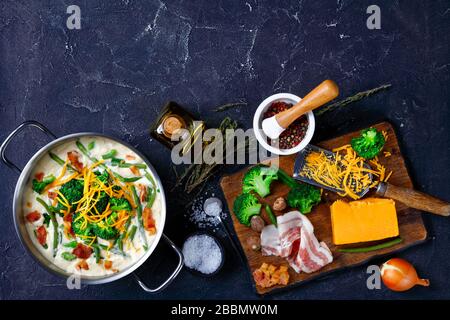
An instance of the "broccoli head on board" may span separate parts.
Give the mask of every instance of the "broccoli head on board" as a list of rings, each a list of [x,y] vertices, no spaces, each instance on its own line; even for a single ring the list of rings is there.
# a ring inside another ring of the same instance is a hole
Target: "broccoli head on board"
[[[351,145],[354,151],[360,156],[366,159],[371,159],[378,155],[380,151],[381,151],[385,144],[385,139],[382,133],[378,131],[374,128],[369,128],[362,130],[361,135],[351,140]]]
[[[305,214],[311,212],[313,206],[318,204],[321,200],[321,193],[319,189],[311,185],[307,184],[297,184],[299,185],[289,191],[287,198],[287,202],[289,206],[293,208],[297,208],[301,213]]]
[[[258,201],[257,197],[250,193],[243,193],[236,198],[234,202],[233,211],[236,216],[241,223],[247,226],[250,226],[250,220],[252,216],[260,214],[261,206],[262,206]]]
[[[248,193],[254,190],[259,196],[264,197],[270,194],[270,186],[273,180],[278,180],[277,168],[270,167],[261,165],[257,165],[249,169],[244,176],[243,181],[243,192]]]

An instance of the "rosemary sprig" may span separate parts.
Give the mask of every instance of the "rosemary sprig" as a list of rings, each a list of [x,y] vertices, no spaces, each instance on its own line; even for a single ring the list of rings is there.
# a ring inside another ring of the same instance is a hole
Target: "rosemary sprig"
[[[215,172],[215,170],[220,164],[216,163],[210,164],[203,163],[199,164],[194,163],[190,165],[179,175],[174,167],[174,171],[176,178],[176,182],[172,190],[181,187],[188,194],[201,187]],[[219,128],[225,140],[226,134],[226,129],[237,129],[237,122],[227,117],[220,124]],[[249,152],[251,151],[249,147],[257,145],[251,140],[247,140],[245,143],[237,144],[234,151],[235,154],[243,149]],[[225,148],[227,144],[224,140],[223,146],[224,150],[223,155],[226,156],[226,152]],[[208,143],[210,144],[219,143],[214,140]],[[209,144],[205,144],[204,147]]]
[[[364,98],[372,95],[389,88],[393,85],[389,84],[385,84],[378,87],[368,90],[360,92],[354,95],[321,108],[317,111],[314,114],[318,116],[330,111],[331,111],[337,108],[345,106],[352,103],[360,100]]]
[[[246,102],[237,102],[233,103],[228,103],[220,106],[215,109],[214,108],[214,112],[222,112],[233,108],[240,107],[248,105],[248,103]]]

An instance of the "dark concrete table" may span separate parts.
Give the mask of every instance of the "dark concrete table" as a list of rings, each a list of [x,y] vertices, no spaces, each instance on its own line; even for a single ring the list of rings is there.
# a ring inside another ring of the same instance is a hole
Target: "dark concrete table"
[[[128,0],[118,1],[4,1],[0,3],[0,136],[3,140],[13,128],[24,120],[34,119],[42,122],[58,135],[82,131],[99,131],[124,139],[145,153],[159,171],[168,190],[174,182],[168,150],[149,138],[148,128],[165,101],[176,100],[214,127],[226,115],[236,118],[244,128],[249,128],[254,110],[261,100],[274,92],[291,92],[301,96],[325,78],[331,78],[340,84],[342,96],[390,82],[393,87],[388,91],[319,118],[315,141],[335,136],[383,120],[389,120],[395,127],[412,176],[417,188],[448,200],[450,194],[449,65],[450,3],[446,1],[378,1],[381,11],[381,31],[366,28],[367,8],[373,1],[169,1],[165,2]],[[0,299],[77,299],[100,298],[124,299],[187,298],[256,298],[243,265],[229,246],[226,267],[214,279],[202,279],[184,270],[172,285],[160,295],[154,296],[143,293],[131,277],[106,285],[85,287],[81,290],[67,290],[64,281],[42,270],[24,251],[14,231],[11,211],[12,197],[17,175],[1,164],[0,210],[2,218],[0,228]],[[366,288],[366,266],[354,268],[270,297],[274,299],[360,299],[449,298],[450,242],[450,219],[426,215],[425,219],[432,241],[398,254],[412,261],[422,275],[431,278],[431,288],[418,288],[399,295],[384,289],[371,291]],[[166,232],[179,245],[193,227],[186,219],[183,204],[170,201]],[[46,139],[36,132],[27,132],[12,148],[11,157],[22,166]],[[66,7],[77,3],[81,9],[81,30],[68,30],[66,26]],[[249,106],[221,114],[211,112],[214,106],[237,100],[247,101]],[[217,192],[218,176],[210,182],[209,190]],[[141,268],[147,274],[154,272],[150,263]]]

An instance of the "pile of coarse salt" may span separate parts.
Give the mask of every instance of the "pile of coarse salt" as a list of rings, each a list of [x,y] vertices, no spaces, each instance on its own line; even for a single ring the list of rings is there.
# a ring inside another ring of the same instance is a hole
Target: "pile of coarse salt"
[[[209,197],[199,197],[192,204],[190,212],[186,214],[190,221],[194,223],[197,227],[201,228],[210,227],[217,227],[220,221],[217,218],[217,216],[221,216],[222,219],[225,219],[226,217],[225,213],[223,213],[221,206],[214,202],[210,204],[204,208],[204,201]],[[214,196],[214,194],[211,195]]]
[[[187,267],[191,269],[196,270],[204,274],[210,274],[216,271],[220,267],[223,258],[222,253],[217,243],[211,236],[203,234],[195,235],[189,237],[185,242],[182,250],[184,258],[184,262]]]
[[[222,209],[219,203],[217,202],[212,202],[206,205],[205,205],[204,209],[205,213],[209,216],[217,217],[222,213]]]

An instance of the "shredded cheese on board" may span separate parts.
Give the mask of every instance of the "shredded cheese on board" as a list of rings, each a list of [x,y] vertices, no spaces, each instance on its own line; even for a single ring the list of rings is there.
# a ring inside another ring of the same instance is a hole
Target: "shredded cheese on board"
[[[368,188],[376,187],[380,181],[386,181],[390,178],[392,171],[386,176],[386,169],[379,161],[377,157],[369,161],[372,168],[370,169],[364,166],[366,160],[358,156],[348,143],[347,145],[331,150],[335,153],[334,157],[327,156],[324,152],[311,151],[306,157],[306,163],[301,175],[327,187],[336,189],[339,195],[343,197],[348,196],[355,200],[360,198],[359,194],[363,191]],[[374,176],[373,180],[370,175]]]

